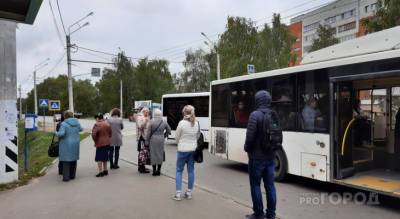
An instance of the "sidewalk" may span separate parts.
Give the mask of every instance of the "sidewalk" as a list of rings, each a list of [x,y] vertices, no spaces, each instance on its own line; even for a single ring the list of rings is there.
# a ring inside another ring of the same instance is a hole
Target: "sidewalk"
[[[65,184],[57,174],[57,166],[53,165],[45,176],[36,179],[28,185],[12,190],[0,193],[0,217],[9,219],[16,218],[122,218],[220,218],[243,218],[251,209],[227,199],[200,189],[195,189],[192,200],[184,200],[180,202],[172,200],[175,185],[174,180],[165,176],[154,177],[150,174],[140,175],[137,171],[137,167],[124,161],[120,161],[120,169],[109,171],[109,176],[102,178],[95,178],[96,170],[96,165],[94,161],[95,150],[91,139],[87,138],[81,144],[81,158],[78,163],[77,178]]]

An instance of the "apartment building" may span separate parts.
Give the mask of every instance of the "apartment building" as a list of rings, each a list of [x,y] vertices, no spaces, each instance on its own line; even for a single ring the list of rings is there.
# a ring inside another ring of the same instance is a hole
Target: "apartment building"
[[[293,47],[293,53],[297,54],[297,60],[293,65],[299,64],[302,58],[310,51],[313,40],[317,38],[317,30],[320,25],[328,25],[335,29],[335,36],[341,42],[353,39],[364,35],[365,29],[362,24],[362,20],[374,15],[374,13],[377,9],[377,0],[337,0],[327,4],[317,9],[298,16],[291,19],[289,29],[293,35],[297,37],[296,41]]]

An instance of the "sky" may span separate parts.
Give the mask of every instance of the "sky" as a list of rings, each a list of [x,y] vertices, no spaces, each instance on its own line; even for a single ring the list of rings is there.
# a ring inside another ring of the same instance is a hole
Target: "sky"
[[[163,58],[170,61],[170,71],[174,73],[183,72],[183,67],[181,63],[184,59],[186,50],[202,48],[208,50],[201,32],[205,33],[211,40],[216,41],[219,34],[225,30],[227,16],[239,16],[249,18],[261,25],[271,22],[272,13],[280,13],[284,22],[289,23],[291,18],[306,10],[333,1],[331,0],[202,0],[85,0],[58,0],[64,24],[67,32],[70,25],[84,17],[90,12],[94,12],[93,16],[88,17],[79,24],[91,23],[71,35],[71,43],[81,47],[116,54],[121,50],[128,56],[134,58]],[[36,19],[33,25],[19,24],[17,31],[17,72],[18,84],[22,85],[23,97],[33,88],[33,72],[36,66],[48,58],[47,65],[37,71],[38,83],[48,77],[55,77],[61,74],[67,75],[67,64],[65,52],[65,36],[58,12],[56,0],[44,0]],[[100,78],[92,78],[86,73],[90,73],[92,66],[103,69],[111,66],[106,64],[91,64],[74,62],[72,66],[72,73],[76,79],[89,79],[95,82]],[[73,49],[72,59],[110,62],[114,56],[105,54],[92,52],[82,49]],[[79,26],[71,26],[71,32]],[[55,17],[52,16],[52,7]]]

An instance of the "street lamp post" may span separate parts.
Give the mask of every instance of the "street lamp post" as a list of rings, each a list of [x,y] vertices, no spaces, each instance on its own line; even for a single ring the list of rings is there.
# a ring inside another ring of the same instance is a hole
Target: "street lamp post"
[[[69,106],[69,110],[73,112],[74,112],[73,93],[73,80],[71,66],[71,46],[72,48],[70,36],[82,28],[90,24],[87,22],[82,25],[78,24],[82,21],[95,13],[91,12],[85,16],[69,26],[68,29],[68,33],[66,36],[66,42],[67,56],[68,76],[68,88]],[[77,28],[71,32],[71,27],[76,26],[74,25],[78,25],[78,28]]]
[[[220,57],[218,49],[216,43],[212,42],[207,35],[203,32],[201,32],[201,35],[205,37],[208,41],[209,42],[205,41],[204,42],[205,44],[209,46],[210,46],[211,50],[213,45],[215,50],[216,51],[217,61],[217,80],[220,80]]]
[[[35,66],[33,74],[34,86],[34,111],[37,116],[38,112],[38,106],[37,95],[37,91],[36,74],[38,70],[48,65],[47,61],[51,60],[49,59],[51,58],[47,58],[47,59],[43,61],[37,65]]]

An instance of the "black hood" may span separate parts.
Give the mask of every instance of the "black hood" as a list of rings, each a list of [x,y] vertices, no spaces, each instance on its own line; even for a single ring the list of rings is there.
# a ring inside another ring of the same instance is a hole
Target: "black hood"
[[[255,95],[255,108],[258,109],[262,109],[269,108],[271,104],[271,100],[272,100],[271,96],[269,92],[264,90],[260,90],[262,91],[258,91]]]

